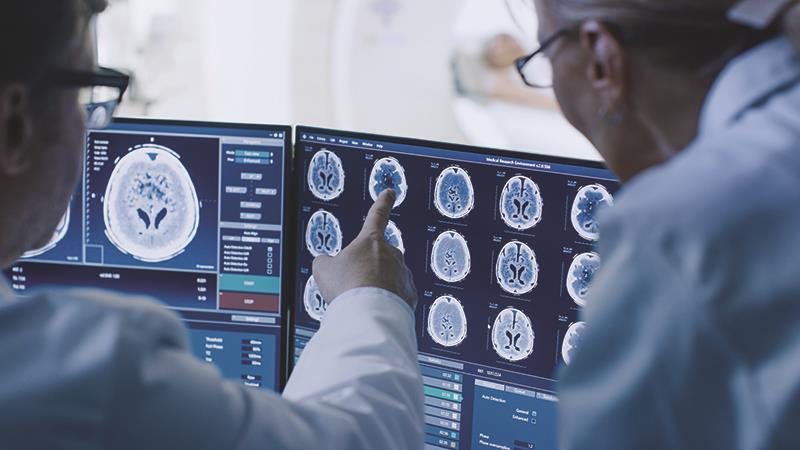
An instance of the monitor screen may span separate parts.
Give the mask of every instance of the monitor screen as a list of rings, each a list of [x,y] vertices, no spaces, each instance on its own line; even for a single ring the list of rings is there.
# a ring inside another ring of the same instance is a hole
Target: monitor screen
[[[326,311],[312,276],[311,265],[316,254],[335,254],[357,235],[374,197],[388,187],[399,192],[386,234],[388,242],[403,251],[421,297],[415,317],[420,361],[425,387],[426,439],[428,449],[557,449],[557,371],[580,344],[585,326],[577,317],[585,305],[590,282],[601,261],[592,248],[598,237],[597,211],[612,204],[619,183],[601,164],[419,141],[307,128],[296,129],[296,187],[298,194],[295,282],[294,361],[298,358]]]
[[[282,267],[285,188],[290,162],[290,129],[286,127],[131,120],[117,120],[109,129],[87,132],[84,177],[48,246],[30,251],[7,272],[13,287],[20,294],[41,287],[103,288],[126,294],[146,295],[156,298],[180,315],[187,327],[193,351],[200,359],[217,365],[224,376],[255,388],[278,390],[285,376],[286,349]]]

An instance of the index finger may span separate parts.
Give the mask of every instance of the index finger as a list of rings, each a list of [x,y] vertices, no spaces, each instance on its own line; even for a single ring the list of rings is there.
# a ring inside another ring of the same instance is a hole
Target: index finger
[[[396,195],[393,189],[385,189],[379,196],[368,212],[361,234],[379,233],[381,236],[384,233],[389,221],[390,214],[396,199]]]

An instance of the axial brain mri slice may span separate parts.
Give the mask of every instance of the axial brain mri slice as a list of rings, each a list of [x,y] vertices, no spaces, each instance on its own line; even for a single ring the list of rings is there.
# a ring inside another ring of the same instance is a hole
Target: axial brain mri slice
[[[469,249],[465,238],[457,232],[453,231],[447,231],[440,234],[434,242],[431,254],[431,267],[435,275],[440,279],[446,282],[454,283],[464,280],[471,270],[471,258]]]
[[[469,174],[464,170],[456,166],[445,168],[438,177],[435,185],[434,202],[435,207],[442,215],[451,219],[459,219],[467,216],[474,209],[475,197],[473,185]]]
[[[320,322],[327,309],[327,305],[321,294],[318,286],[313,276],[311,276],[306,283],[303,296],[305,309],[311,318]]]
[[[497,280],[502,289],[507,292],[514,295],[521,295],[529,293],[537,286],[539,269],[535,253],[529,246],[524,243],[517,241],[512,241],[505,245],[502,249],[498,258],[496,266],[496,274]]]
[[[339,221],[335,216],[324,210],[319,210],[313,214],[309,220],[306,230],[306,244],[309,251],[314,257],[322,255],[335,256],[341,251],[343,237]]]
[[[25,252],[22,256],[22,258],[32,258],[43,254],[53,249],[64,237],[68,231],[71,212],[71,208],[68,207],[65,213],[60,220],[55,229],[53,235],[48,243],[43,247]]]
[[[543,202],[541,193],[537,184],[527,177],[523,176],[516,176],[508,181],[503,189],[500,200],[500,210],[503,221],[510,227],[519,231],[531,229],[541,221],[542,216]]]
[[[108,183],[103,202],[104,218],[107,238],[122,252],[144,262],[155,263],[171,259],[182,253],[195,237],[199,226],[200,206],[196,190],[189,173],[180,161],[180,156],[171,149],[156,144],[145,144],[134,148],[116,162]]]
[[[405,253],[405,251],[402,234],[398,227],[394,222],[390,220],[385,230],[384,236],[388,243],[393,247],[398,249],[401,253]]]
[[[319,199],[325,201],[330,201],[339,197],[344,190],[345,180],[345,174],[341,159],[331,151],[323,149],[316,153],[312,158],[309,166],[307,179],[309,188],[314,196]]]
[[[581,254],[575,257],[567,273],[567,291],[577,305],[582,307],[586,306],[590,286],[595,274],[601,265],[601,260],[598,254],[593,252]]]
[[[460,302],[455,298],[451,296],[443,296],[436,299],[432,305],[428,316],[427,331],[430,337],[438,344],[445,347],[452,347],[460,345],[466,337],[467,333],[467,321],[464,309]]]
[[[568,365],[570,364],[575,352],[580,346],[583,339],[583,335],[586,330],[586,322],[576,322],[569,327],[563,341],[561,351],[564,362]]]
[[[499,356],[509,361],[514,362],[523,360],[527,358],[533,353],[534,341],[535,337],[531,320],[521,311],[515,308],[510,307],[500,312],[494,323],[492,333],[492,342],[494,349]]]
[[[613,206],[613,198],[606,188],[598,184],[594,184],[581,188],[578,192],[574,201],[571,214],[571,219],[573,226],[581,238],[591,241],[595,241],[599,239],[599,227],[597,221],[597,215],[600,210],[609,206]]]
[[[379,160],[375,163],[371,172],[368,189],[371,197],[375,202],[382,191],[387,189],[391,189],[395,190],[396,196],[394,207],[400,206],[406,198],[408,187],[404,168],[402,167],[397,159],[392,157],[387,157]]]

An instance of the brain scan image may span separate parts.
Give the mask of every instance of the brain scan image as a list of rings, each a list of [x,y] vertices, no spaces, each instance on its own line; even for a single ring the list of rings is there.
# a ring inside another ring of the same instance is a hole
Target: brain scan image
[[[22,255],[22,258],[30,258],[41,255],[53,249],[65,236],[69,228],[69,224],[71,212],[71,208],[69,207],[58,223],[50,240],[46,245],[40,248],[28,251]]]
[[[512,241],[503,247],[498,258],[496,266],[496,275],[498,283],[504,291],[514,295],[521,295],[529,293],[537,286],[539,269],[535,254],[531,248],[524,243],[517,241]]]
[[[586,322],[576,322],[569,327],[563,341],[561,351],[564,362],[568,365],[570,364],[576,350],[580,347],[586,328]]]
[[[386,240],[392,247],[397,248],[400,252],[405,253],[405,251],[402,234],[398,227],[393,221],[389,221],[384,234]]]
[[[322,296],[319,290],[319,288],[313,276],[311,276],[306,283],[303,296],[305,310],[311,318],[320,322],[327,309],[327,305]]]
[[[395,207],[400,206],[404,201],[406,197],[408,187],[404,168],[400,164],[398,160],[392,157],[388,157],[379,160],[375,163],[371,172],[369,186],[369,193],[374,202],[382,192],[387,189],[393,189],[396,193]]]
[[[446,231],[438,236],[433,245],[431,255],[431,267],[435,275],[443,281],[452,283],[464,280],[471,270],[471,259],[470,252],[465,239],[462,235],[454,231]]]
[[[445,347],[452,347],[460,345],[466,337],[467,333],[467,321],[464,309],[460,302],[455,298],[451,296],[443,296],[436,299],[432,305],[428,316],[427,331],[430,337],[438,344]]]
[[[520,361],[526,359],[533,353],[534,341],[534,333],[531,320],[521,311],[515,308],[507,308],[498,315],[494,323],[492,331],[492,343],[495,351],[502,358],[512,362]]]
[[[316,153],[312,158],[309,166],[307,179],[309,188],[313,195],[317,198],[324,201],[330,201],[339,197],[344,190],[345,180],[345,174],[341,159],[331,151],[323,149]]]
[[[188,172],[181,162],[178,154],[165,147],[153,144],[146,144],[135,148],[117,161],[110,177],[103,201],[103,210],[107,237],[121,251],[145,262],[154,263],[169,260],[182,253],[195,237],[199,226],[200,206],[195,187]]]
[[[465,217],[474,209],[475,195],[471,179],[467,172],[459,167],[454,166],[446,168],[438,177],[435,185],[434,196],[434,204],[436,208],[442,215],[451,219],[459,219]]]
[[[500,200],[500,207],[501,217],[506,224],[510,227],[517,230],[527,230],[532,228],[540,222],[542,217],[543,201],[538,185],[529,178],[524,176],[516,176],[508,181],[503,189]]]
[[[606,188],[598,184],[594,184],[581,188],[574,199],[571,215],[571,219],[573,226],[581,238],[592,241],[599,240],[599,227],[597,221],[597,214],[601,209],[613,205],[613,198]]]
[[[576,304],[582,307],[586,306],[590,286],[594,276],[601,264],[601,260],[599,255],[593,252],[579,255],[575,257],[568,271],[566,285],[567,291]]]
[[[341,251],[343,237],[339,221],[335,216],[324,210],[319,210],[313,214],[309,220],[306,230],[306,244],[309,251],[314,257],[322,255],[336,256]]]

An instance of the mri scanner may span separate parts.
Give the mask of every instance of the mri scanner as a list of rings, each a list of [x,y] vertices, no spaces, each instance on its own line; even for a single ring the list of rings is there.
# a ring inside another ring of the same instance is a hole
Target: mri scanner
[[[479,42],[499,33],[521,34],[500,0],[305,0],[293,4],[292,49],[292,115],[305,123],[354,130],[466,143],[482,146],[519,149],[544,154],[592,159],[600,159],[594,148],[555,111],[533,108],[496,100],[476,99],[456,93],[451,59],[455,51],[477,51]],[[536,42],[524,42],[531,49]]]

